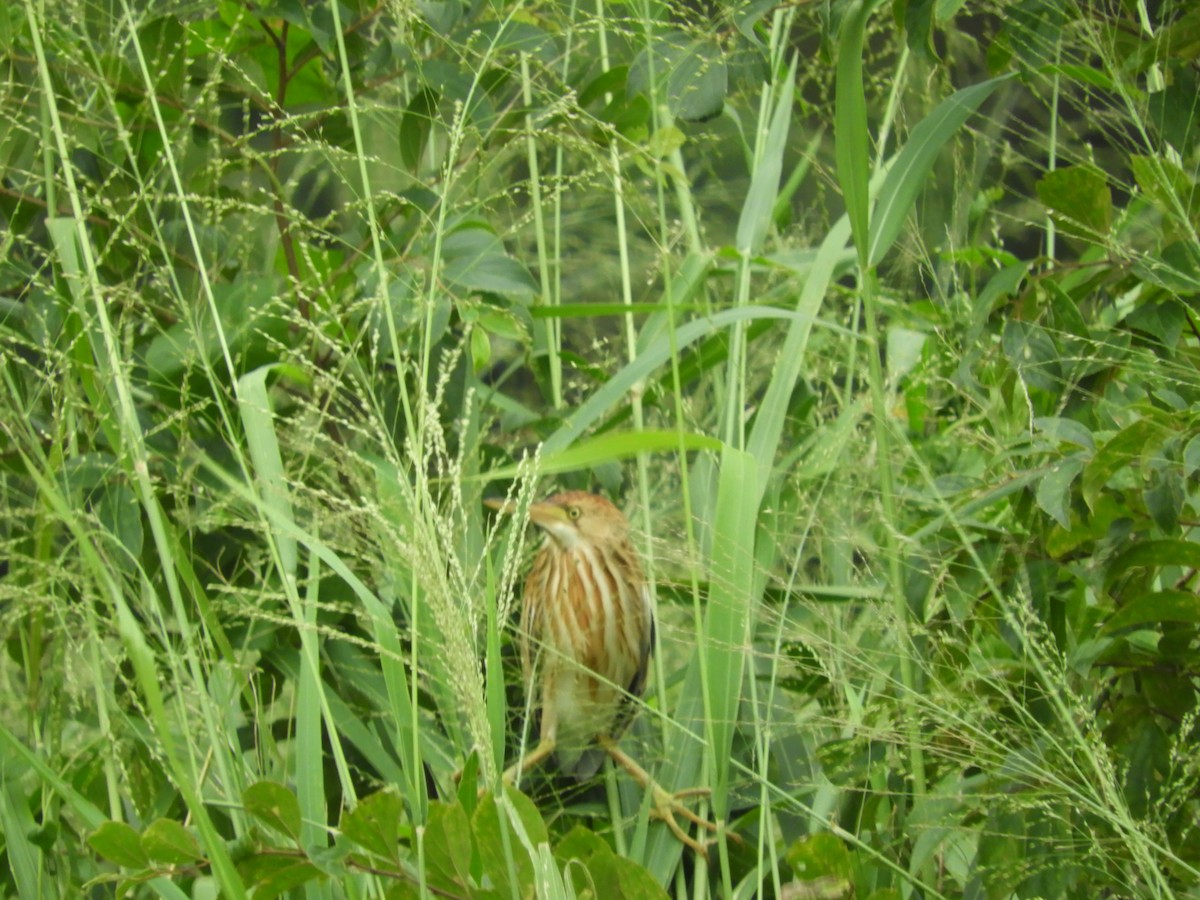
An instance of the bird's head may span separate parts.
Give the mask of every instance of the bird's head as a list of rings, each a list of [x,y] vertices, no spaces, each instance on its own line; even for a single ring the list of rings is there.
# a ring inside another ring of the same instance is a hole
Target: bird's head
[[[601,496],[581,491],[568,491],[556,494],[543,501],[531,504],[529,508],[530,521],[547,532],[562,549],[569,550],[581,545],[609,546],[627,539],[629,527],[627,519],[611,502]],[[506,512],[515,512],[515,505],[508,501],[489,499],[484,502],[491,508]]]

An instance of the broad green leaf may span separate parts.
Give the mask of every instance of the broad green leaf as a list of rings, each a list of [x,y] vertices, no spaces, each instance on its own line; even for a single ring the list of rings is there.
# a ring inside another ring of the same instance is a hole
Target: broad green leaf
[[[1147,416],[1136,421],[1119,432],[1100,447],[1086,467],[1083,474],[1082,490],[1083,498],[1090,508],[1094,509],[1098,496],[1114,475],[1134,461],[1152,454],[1170,434],[1170,428],[1156,416]]]
[[[502,810],[492,794],[487,794],[480,801],[471,820],[472,829],[485,874],[505,895],[515,892],[520,895],[533,888],[533,862],[515,833],[506,811]],[[536,846],[548,840],[546,827],[532,800],[507,785],[505,789],[511,807],[520,819],[525,832]],[[510,871],[515,872],[517,883],[511,882]]]
[[[343,815],[340,825],[342,834],[369,852],[393,862],[398,860],[399,825],[403,812],[403,801],[394,790],[386,789],[372,794],[362,800],[350,811]]]
[[[1072,419],[1060,417],[1039,417],[1034,419],[1034,424],[1039,433],[1043,434],[1057,444],[1065,442],[1076,445],[1090,451],[1095,449],[1095,442],[1091,431],[1083,424]]]
[[[631,93],[640,93],[659,102],[666,102],[672,115],[685,121],[698,121],[713,117],[721,111],[728,86],[726,55],[718,43],[706,38],[695,40],[679,31],[655,36],[649,47],[641,51],[629,68],[627,90]]]
[[[401,158],[405,166],[414,173],[419,171],[434,118],[437,112],[438,94],[427,87],[423,87],[414,94],[407,105],[400,122],[399,143]]]
[[[1153,473],[1150,484],[1141,494],[1147,510],[1159,530],[1165,534],[1177,534],[1186,499],[1183,480],[1175,469],[1165,466],[1156,469]]]
[[[886,340],[887,377],[893,384],[897,383],[915,367],[921,358],[928,336],[923,332],[900,327],[888,328]]]
[[[629,69],[628,65],[614,65],[607,70],[602,72],[586,84],[579,92],[578,102],[581,108],[585,108],[608,95],[624,94]]]
[[[325,874],[305,858],[263,853],[256,853],[238,862],[237,869],[247,884],[252,887],[255,900],[270,900],[301,887],[315,880],[325,880]]]
[[[481,327],[471,328],[470,337],[470,348],[472,371],[478,373],[487,367],[491,360],[491,344],[487,331]]]
[[[172,819],[160,818],[149,825],[142,833],[142,845],[147,855],[157,863],[180,866],[190,864],[201,858],[202,854],[195,838],[182,824]]]
[[[1189,479],[1198,470],[1200,470],[1200,434],[1196,434],[1187,443],[1184,448],[1183,455],[1183,469],[1182,474]]]
[[[537,291],[537,285],[525,267],[507,255],[499,238],[488,229],[480,227],[463,227],[447,237],[443,245],[444,267],[443,274],[447,282],[465,289],[523,297],[533,296]]]
[[[1170,539],[1171,540],[1149,540],[1138,542],[1118,555],[1109,566],[1106,575],[1106,582],[1109,586],[1119,577],[1134,567],[1143,567],[1155,569],[1166,567],[1177,567],[1181,569],[1200,569],[1200,543],[1191,541]]]
[[[802,883],[830,877],[848,882],[853,873],[850,855],[844,842],[833,834],[821,832],[796,840],[786,851],[786,860]]]
[[[470,870],[472,854],[472,842],[470,822],[467,813],[460,804],[431,801],[425,832],[425,844],[426,864],[431,875],[437,882],[449,888],[463,888],[470,884]]]
[[[1036,498],[1039,507],[1054,519],[1063,529],[1070,528],[1070,501],[1072,484],[1084,467],[1083,460],[1077,457],[1068,457],[1054,464],[1038,483]]]
[[[1200,79],[1193,66],[1182,66],[1173,69],[1174,76],[1164,89],[1148,94],[1147,101],[1149,119],[1160,137],[1174,147],[1184,159],[1192,158],[1200,139],[1200,120],[1196,115],[1196,98],[1200,91]]]
[[[1200,623],[1200,597],[1194,592],[1170,589],[1162,591],[1141,594],[1131,600],[1122,603],[1120,607],[1104,624],[1104,630],[1109,632],[1132,626],[1163,622]]]
[[[1005,323],[1002,338],[1002,348],[1011,365],[1019,373],[1022,380],[1031,386],[1055,395],[1062,389],[1061,354],[1053,339],[1045,329],[1034,323],[1010,319]]]
[[[260,822],[294,840],[299,838],[301,823],[301,815],[298,801],[294,793],[283,785],[268,781],[261,781],[247,787],[242,796],[243,805],[248,813]]]
[[[142,870],[150,867],[150,858],[143,847],[141,837],[135,829],[123,822],[109,820],[87,837],[87,844],[97,853],[109,861],[125,868]]]
[[[559,865],[571,880],[578,896],[585,896],[585,892],[592,891],[596,897],[636,898],[640,900],[665,900],[668,896],[649,871],[626,857],[618,856],[604,840],[585,828],[577,825],[560,842],[554,852]]]
[[[1131,169],[1140,189],[1148,196],[1155,207],[1162,214],[1167,222],[1183,220],[1200,208],[1200,199],[1196,199],[1196,181],[1173,162],[1161,156],[1132,155],[1129,160]]]
[[[1111,192],[1104,174],[1093,166],[1079,165],[1055,170],[1046,174],[1036,185],[1038,197],[1066,233],[1091,241],[1102,241],[1108,238],[1112,222],[1113,210]]]
[[[1190,240],[1178,240],[1166,246],[1160,253],[1140,255],[1134,264],[1134,271],[1139,277],[1173,292],[1187,296],[1200,293],[1200,246]]]

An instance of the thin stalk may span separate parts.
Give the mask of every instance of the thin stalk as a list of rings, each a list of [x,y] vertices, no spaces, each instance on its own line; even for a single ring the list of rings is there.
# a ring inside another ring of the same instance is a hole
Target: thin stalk
[[[527,157],[529,170],[529,180],[534,222],[542,307],[554,307],[556,298],[552,292],[547,247],[535,127],[532,116],[528,111],[532,105],[532,87],[529,68],[529,54],[522,53],[520,59],[523,98],[527,111],[525,116]],[[549,317],[542,320],[544,342],[550,368],[551,384],[551,401],[554,409],[562,408],[562,366],[556,326],[560,320],[556,317]]]
[[[629,237],[625,216],[624,185],[618,141],[615,134],[609,145],[611,175],[614,197],[614,209],[616,218],[621,279],[622,303],[627,307],[632,306],[632,280],[629,253]],[[646,453],[638,452],[636,461],[643,554],[652,606],[657,617],[657,584]],[[596,0],[601,71],[608,72],[610,65],[604,1]],[[627,312],[623,317],[627,359],[631,362],[637,360],[637,330],[632,312]],[[641,431],[645,428],[642,404],[642,383],[638,382],[629,390],[634,431]],[[660,697],[664,696],[662,692],[661,654],[655,651],[656,673]],[[612,95],[606,94],[606,103],[611,103]]]

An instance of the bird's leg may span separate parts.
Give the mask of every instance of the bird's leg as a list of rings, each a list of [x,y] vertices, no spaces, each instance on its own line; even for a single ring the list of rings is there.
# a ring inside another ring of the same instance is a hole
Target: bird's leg
[[[621,750],[613,738],[605,734],[596,736],[599,744],[617,764],[621,766],[643,789],[651,792],[653,801],[652,814],[665,823],[677,839],[706,859],[707,851],[703,844],[687,835],[674,817],[678,815],[700,828],[713,832],[717,831],[717,825],[702,818],[682,804],[682,798],[707,795],[711,792],[706,788],[694,788],[674,793],[665,790],[634,760]]]
[[[539,764],[552,754],[556,748],[557,721],[552,706],[543,707],[540,726],[540,740],[534,749],[520,758],[503,773],[503,782],[515,785],[525,773]]]
[[[552,737],[543,737],[532,751],[522,757],[505,771],[503,775],[504,782],[515,785],[521,776],[539,764],[555,751],[557,741]]]

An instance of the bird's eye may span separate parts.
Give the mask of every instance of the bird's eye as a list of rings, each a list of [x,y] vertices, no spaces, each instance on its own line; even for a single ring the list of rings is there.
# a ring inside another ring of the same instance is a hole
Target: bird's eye
[[[573,506],[568,508],[568,515],[570,519],[575,520],[579,519],[581,512],[580,507]]]

